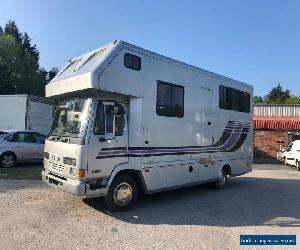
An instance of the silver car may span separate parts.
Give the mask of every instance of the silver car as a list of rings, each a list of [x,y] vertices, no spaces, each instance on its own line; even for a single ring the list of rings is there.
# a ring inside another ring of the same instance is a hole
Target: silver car
[[[13,167],[16,162],[31,161],[41,161],[43,158],[44,145],[46,137],[42,134],[30,131],[0,131],[0,167],[6,168]]]

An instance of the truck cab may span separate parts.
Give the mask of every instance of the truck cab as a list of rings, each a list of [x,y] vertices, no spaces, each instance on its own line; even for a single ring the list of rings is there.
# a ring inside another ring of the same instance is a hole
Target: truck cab
[[[128,163],[128,142],[127,105],[125,102],[108,100],[102,100],[98,98],[75,98],[62,101],[58,104],[54,117],[53,123],[45,147],[45,158],[44,163],[45,169],[42,174],[44,181],[57,187],[62,190],[76,195],[88,197],[93,197],[107,194],[107,185],[110,177],[115,167]],[[105,157],[109,153],[111,157]]]

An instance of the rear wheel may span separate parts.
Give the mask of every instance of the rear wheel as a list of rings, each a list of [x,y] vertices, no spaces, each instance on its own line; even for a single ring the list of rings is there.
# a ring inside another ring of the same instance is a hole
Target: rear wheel
[[[138,195],[138,189],[137,185],[135,181],[130,175],[124,174],[125,175],[120,175],[115,177],[109,188],[107,196],[105,197],[105,201],[108,208],[112,211],[125,211],[130,209],[135,203],[137,199]]]
[[[297,171],[300,171],[300,162],[298,160],[296,163],[296,167]]]
[[[212,183],[212,187],[217,190],[219,190],[223,189],[227,186],[228,180],[228,174],[226,170],[226,169],[223,168],[221,171],[219,178],[219,179]]]
[[[14,166],[15,162],[15,158],[13,154],[8,152],[9,153],[5,153],[0,156],[0,167],[6,168],[10,168]]]

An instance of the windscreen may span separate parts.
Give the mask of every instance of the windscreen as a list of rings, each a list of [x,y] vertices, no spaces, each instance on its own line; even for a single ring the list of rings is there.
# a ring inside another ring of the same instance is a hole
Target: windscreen
[[[51,129],[50,136],[69,137],[73,137],[75,138],[84,137],[88,121],[88,115],[91,104],[91,98],[88,99],[75,99],[64,101],[59,103],[56,109],[53,122]]]

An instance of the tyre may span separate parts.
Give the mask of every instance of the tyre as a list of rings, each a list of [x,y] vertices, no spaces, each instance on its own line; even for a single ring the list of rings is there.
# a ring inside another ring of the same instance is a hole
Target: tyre
[[[105,202],[107,206],[110,210],[114,212],[119,211],[125,211],[130,209],[135,203],[137,199],[138,195],[138,187],[135,181],[130,175],[126,174],[122,175],[119,175],[115,177],[110,186],[108,192],[107,196],[105,198]]]
[[[212,182],[212,187],[217,190],[219,190],[223,189],[227,186],[228,180],[228,175],[227,171],[223,168],[220,174],[220,175],[219,179],[214,182]]]
[[[300,162],[298,160],[296,166],[297,171],[300,171]]]
[[[12,153],[6,152],[8,153],[3,153],[0,157],[0,167],[5,168],[10,168],[14,166],[15,165],[15,161],[16,161],[15,157]]]

